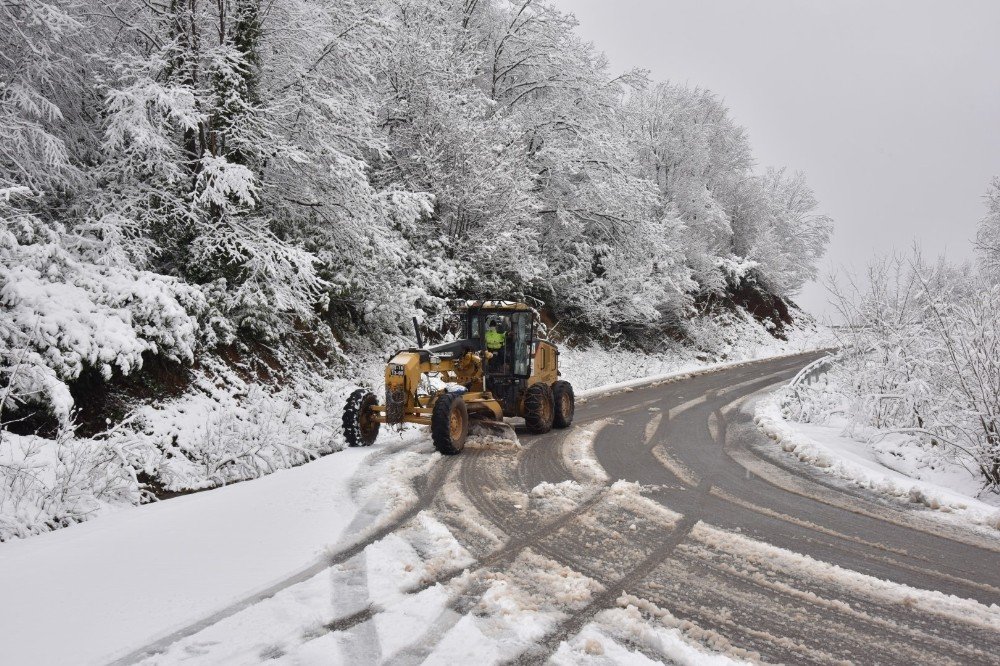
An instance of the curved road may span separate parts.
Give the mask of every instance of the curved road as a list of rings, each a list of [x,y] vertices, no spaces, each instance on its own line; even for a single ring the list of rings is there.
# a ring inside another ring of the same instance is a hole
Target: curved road
[[[573,427],[536,437],[523,435],[521,448],[468,448],[459,456],[442,459],[423,483],[415,506],[369,538],[333,557],[327,566],[343,566],[377,540],[410,529],[419,510],[443,523],[474,561],[452,569],[445,568],[404,593],[404,599],[432,587],[447,590],[447,608],[420,634],[404,637],[406,646],[382,657],[372,620],[386,609],[363,603],[326,623],[324,631],[340,636],[352,663],[418,664],[430,657],[461,618],[483,612],[483,594],[500,578],[532,593],[558,619],[509,657],[515,663],[544,663],[607,609],[631,607],[647,622],[680,629],[688,640],[737,658],[766,663],[1000,664],[1000,606],[1000,539],[946,525],[922,512],[834,482],[780,454],[756,428],[746,407],[750,400],[786,381],[818,354],[803,354],[629,390],[580,402]],[[126,661],[169,649],[171,643],[262,600],[266,595],[239,605]],[[588,581],[589,594],[560,596],[550,587],[553,571],[563,580]],[[655,661],[670,661],[646,641],[624,643]]]

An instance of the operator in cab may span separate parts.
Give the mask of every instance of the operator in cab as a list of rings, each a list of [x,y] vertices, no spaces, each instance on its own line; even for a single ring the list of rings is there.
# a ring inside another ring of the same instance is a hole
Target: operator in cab
[[[499,323],[495,318],[491,318],[488,322],[488,328],[485,337],[487,349],[492,352],[496,352],[502,349],[506,341],[506,333],[498,329]]]
[[[492,355],[489,364],[491,368],[496,369],[500,368],[504,364],[503,353],[506,343],[506,332],[500,329],[500,323],[497,318],[489,318],[487,325],[487,330],[485,334],[485,340],[487,349]]]

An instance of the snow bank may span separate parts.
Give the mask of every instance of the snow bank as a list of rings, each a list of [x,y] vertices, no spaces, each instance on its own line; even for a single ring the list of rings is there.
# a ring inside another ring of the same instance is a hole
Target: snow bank
[[[0,432],[0,541],[41,533],[93,518],[105,512],[151,499],[150,487],[161,493],[212,488],[259,477],[307,462],[344,448],[339,419],[347,396],[354,388],[353,382],[305,370],[297,371],[280,387],[268,386],[249,379],[218,359],[204,358],[187,392],[173,399],[137,406],[123,422],[92,438],[77,437],[67,428],[54,440]]]
[[[782,406],[787,396],[779,392],[758,402],[755,407],[755,421],[764,433],[778,444],[782,450],[841,479],[907,503],[918,504],[974,524],[1000,529],[1000,509],[974,497],[981,487],[972,474],[959,467],[945,465],[938,460],[922,457],[923,449],[909,438],[896,434],[885,435],[868,442],[862,442],[849,436],[847,432],[860,432],[842,418],[832,418],[824,425],[800,423],[786,418]]]
[[[74,527],[0,545],[0,585],[6,602],[0,605],[4,662],[14,664],[102,663],[200,619],[208,613],[242,599],[322,559],[328,546],[338,541],[358,510],[350,491],[351,478],[372,450],[352,449],[291,470],[284,470],[259,480],[114,513]]]
[[[821,582],[829,582],[879,603],[908,608],[950,620],[956,620],[992,631],[1000,630],[1000,607],[995,604],[985,605],[973,599],[967,599],[934,590],[927,590],[910,587],[834,565],[739,534],[716,528],[703,522],[695,525],[690,534],[690,540],[702,544],[712,551],[734,555],[749,566],[759,569],[765,577],[768,571],[789,572]]]
[[[627,646],[640,646],[647,652],[663,657],[671,663],[686,666],[730,666],[753,663],[738,658],[735,653],[746,652],[735,648],[721,635],[705,630],[695,631],[696,625],[679,620],[667,611],[657,607],[650,602],[630,595],[623,594],[617,601],[619,607],[602,611],[572,639],[561,644],[559,650],[553,655],[552,663],[560,665],[583,664],[653,664],[662,663],[648,658],[641,652],[631,650]],[[711,652],[686,634],[684,630],[699,634],[712,648],[723,652]]]

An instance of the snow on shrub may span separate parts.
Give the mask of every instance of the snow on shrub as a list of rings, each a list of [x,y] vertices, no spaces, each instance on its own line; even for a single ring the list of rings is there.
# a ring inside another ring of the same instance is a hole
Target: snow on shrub
[[[79,522],[111,504],[139,503],[142,491],[136,473],[133,439],[121,440],[122,429],[116,427],[96,438],[77,438],[73,431],[73,399],[68,385],[89,367],[109,380],[116,371],[124,376],[140,370],[146,353],[181,362],[192,363],[199,341],[212,336],[199,330],[198,316],[208,312],[208,303],[198,287],[129,266],[109,242],[104,255],[97,251],[99,240],[42,221],[14,205],[31,193],[25,187],[0,191],[0,383],[0,541]],[[54,439],[16,435],[6,430],[10,423],[40,408],[55,417],[59,429]]]
[[[134,412],[130,429],[112,438],[126,449],[135,468],[164,490],[177,491],[211,487],[254,478],[296,465],[344,448],[339,428],[341,409],[354,385],[346,380],[328,378],[302,370],[289,383],[275,390],[240,377],[233,369],[217,360],[207,358],[203,369],[197,372],[191,390],[181,397],[162,404],[146,405]]]
[[[830,414],[840,411],[862,428],[909,435],[916,446],[929,447],[942,464],[960,466],[979,477],[985,491],[1000,492],[1000,395],[995,388],[1000,384],[1000,357],[997,346],[1000,339],[1000,289],[983,275],[970,274],[968,267],[951,266],[945,263],[926,264],[918,254],[909,259],[897,258],[875,262],[869,269],[865,290],[856,288],[837,294],[838,306],[847,323],[840,330],[842,350],[835,358],[826,384],[799,391],[796,417],[821,422]]]
[[[151,500],[154,492],[197,490],[252,479],[308,461],[343,448],[344,442],[339,427],[343,403],[356,384],[343,379],[329,378],[303,368],[294,372],[280,388],[271,388],[244,377],[224,362],[207,356],[185,395],[165,402],[138,407],[125,420],[93,438],[75,437],[71,429],[63,429],[55,439],[15,435],[0,428],[0,541],[23,537],[80,522],[107,510]]]
[[[97,369],[107,380],[117,371],[126,376],[142,367],[144,352],[182,362],[192,362],[199,339],[198,315],[208,311],[208,302],[197,287],[172,278],[122,265],[105,265],[87,262],[65,247],[66,232],[61,227],[49,227],[27,214],[4,215],[0,208],[0,305],[5,311],[0,323],[0,369],[8,382],[16,382],[21,402],[41,403],[64,424],[68,424],[72,403],[64,384],[78,377],[85,368]]]
[[[134,472],[127,462],[126,455],[118,445],[102,439],[75,439],[71,430],[63,429],[54,440],[33,436],[18,436],[0,429],[0,542],[78,523],[115,504],[139,503],[141,491]]]

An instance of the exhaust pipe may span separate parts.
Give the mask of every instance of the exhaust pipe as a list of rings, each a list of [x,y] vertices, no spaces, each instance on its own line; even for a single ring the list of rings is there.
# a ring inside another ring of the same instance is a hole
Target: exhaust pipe
[[[413,324],[416,338],[417,346],[419,349],[423,349],[424,346],[421,334],[419,330],[418,321],[417,317],[415,315],[412,319]]]

